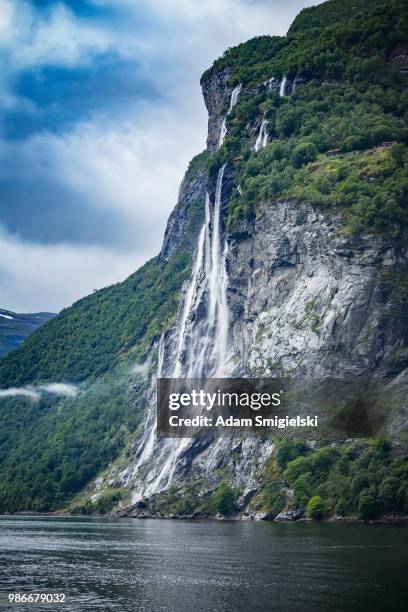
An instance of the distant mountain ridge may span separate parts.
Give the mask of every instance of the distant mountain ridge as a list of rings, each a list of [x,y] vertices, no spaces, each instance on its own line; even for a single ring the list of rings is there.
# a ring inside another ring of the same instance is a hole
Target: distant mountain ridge
[[[28,313],[21,314],[2,309],[0,309],[0,357],[6,354],[19,346],[25,339],[28,336],[38,328],[48,321],[53,318],[57,314],[48,312]]]

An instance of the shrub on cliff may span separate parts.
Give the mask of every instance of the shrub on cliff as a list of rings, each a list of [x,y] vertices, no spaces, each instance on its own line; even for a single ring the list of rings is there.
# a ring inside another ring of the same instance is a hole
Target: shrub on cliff
[[[291,162],[297,169],[308,163],[315,160],[317,155],[317,150],[316,146],[312,143],[308,142],[304,142],[299,144],[294,150],[291,156]]]
[[[234,505],[236,497],[236,491],[224,480],[219,486],[214,493],[209,502],[209,507],[211,514],[221,514],[224,516],[229,516],[233,513],[234,509]]]
[[[307,509],[306,511],[307,517],[315,520],[319,520],[324,517],[325,511],[325,505],[324,501],[320,496],[316,495],[311,498],[307,505]]]

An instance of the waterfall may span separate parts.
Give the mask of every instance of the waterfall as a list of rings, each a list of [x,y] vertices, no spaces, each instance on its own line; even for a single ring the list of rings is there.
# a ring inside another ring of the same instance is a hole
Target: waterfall
[[[220,376],[224,371],[225,362],[227,357],[227,341],[229,318],[229,314],[226,295],[228,280],[226,269],[227,244],[226,239],[222,242],[222,230],[221,213],[223,181],[226,163],[219,170],[217,179],[213,212],[209,215],[209,197],[207,201],[206,229],[205,234],[206,238],[204,271],[202,275],[202,287],[199,297],[206,296],[206,317],[198,320],[192,328],[189,341],[187,378],[196,378],[214,376]],[[200,304],[200,298],[196,302],[196,307]]]
[[[226,352],[229,318],[229,314],[226,295],[227,290],[228,280],[226,269],[226,258],[228,251],[228,245],[225,237],[223,248],[221,253],[221,237],[222,235],[221,226],[222,187],[226,163],[219,170],[217,179],[214,212],[213,226],[212,261],[210,292],[209,322],[214,331],[213,350],[214,376],[221,376],[225,369]]]
[[[162,334],[160,338],[158,349],[158,357],[157,374],[157,378],[161,378],[164,364],[164,334]]]
[[[231,96],[230,105],[228,113],[230,113],[232,109],[235,105],[237,102],[242,89],[242,84],[240,84],[236,86],[232,92]]]
[[[287,79],[284,75],[281,82],[279,94],[281,98],[285,96],[286,94],[286,87]]]
[[[197,250],[187,291],[186,291],[175,344],[176,363],[173,369],[166,373],[164,354],[164,334],[160,340],[157,377],[166,375],[172,378],[184,377],[189,378],[220,377],[225,375],[229,355],[227,350],[229,326],[229,313],[227,298],[228,277],[226,267],[226,260],[228,253],[228,244],[222,228],[222,191],[226,163],[218,171],[213,208],[207,193],[205,203],[205,220],[199,235]],[[133,472],[137,477],[137,471],[147,465],[150,473],[146,477],[147,486],[139,488],[132,501],[138,501],[143,496],[147,497],[169,487],[173,479],[181,457],[188,449],[191,443],[190,438],[157,440],[154,408],[149,413],[145,427],[145,432],[141,441],[142,450]],[[200,317],[197,313],[200,306]]]
[[[141,443],[142,451],[138,459],[134,469],[134,474],[136,474],[139,467],[144,464],[151,455],[153,451],[156,439],[156,432],[157,428],[156,417],[154,413],[154,409],[151,409],[148,413]],[[164,334],[162,334],[159,341],[158,350],[157,379],[162,376],[164,361]]]
[[[208,196],[207,194],[206,203],[206,221],[201,230],[199,236],[197,252],[191,279],[184,303],[182,315],[180,323],[178,346],[176,364],[173,377],[177,378],[181,376],[182,370],[182,356],[186,326],[196,292],[198,278],[202,265],[204,253],[204,247],[206,235],[207,219],[208,212],[207,214],[208,203],[207,202]]]
[[[268,91],[271,91],[273,88],[273,84],[276,79],[275,77],[271,77],[269,80],[268,82],[267,80],[267,85]]]
[[[261,123],[260,128],[254,147],[254,149],[256,152],[261,148],[265,147],[268,141],[268,135],[266,127],[267,127],[268,121],[264,118]]]
[[[266,87],[269,91],[272,87],[272,85],[275,80],[276,80],[275,77],[271,77],[271,78],[266,80],[262,83],[264,87]]]
[[[223,144],[224,140],[227,133],[226,120],[228,116],[237,102],[242,89],[242,84],[238,84],[234,89],[231,94],[229,110],[223,120],[221,127],[219,140],[218,147],[219,149]]]
[[[205,221],[200,232],[195,260],[179,324],[179,329],[176,366],[171,376],[174,378],[184,376],[191,378],[210,377],[223,372],[227,356],[227,341],[229,322],[229,311],[226,297],[228,282],[226,263],[228,248],[227,240],[223,236],[221,212],[223,183],[226,163],[218,171],[213,209],[211,212],[211,202],[207,193],[205,203]],[[199,305],[203,306],[205,316],[195,317]],[[187,354],[186,367],[183,367],[183,354]]]

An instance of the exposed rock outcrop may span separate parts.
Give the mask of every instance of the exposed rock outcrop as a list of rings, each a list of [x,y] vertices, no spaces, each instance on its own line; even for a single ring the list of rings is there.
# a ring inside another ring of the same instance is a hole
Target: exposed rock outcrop
[[[406,85],[408,85],[408,44],[405,42],[399,42],[393,49],[390,55],[390,61],[392,65],[400,74]]]
[[[230,69],[227,67],[222,70],[212,72],[209,77],[202,81],[202,89],[205,103],[208,113],[208,126],[207,147],[210,152],[215,152],[218,147],[220,133],[223,120],[228,110],[232,88],[228,84],[231,73]]]

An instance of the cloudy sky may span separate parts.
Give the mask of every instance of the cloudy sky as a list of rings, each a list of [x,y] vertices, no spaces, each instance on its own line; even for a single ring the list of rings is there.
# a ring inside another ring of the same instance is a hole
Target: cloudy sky
[[[226,48],[259,34],[284,34],[299,9],[319,1],[315,0],[67,0],[0,0],[0,53],[2,70],[0,76],[0,307],[21,312],[56,311],[95,289],[122,279],[159,251],[167,217],[176,202],[179,184],[189,159],[204,148],[207,119],[199,85],[200,75]]]

